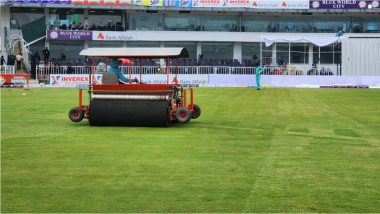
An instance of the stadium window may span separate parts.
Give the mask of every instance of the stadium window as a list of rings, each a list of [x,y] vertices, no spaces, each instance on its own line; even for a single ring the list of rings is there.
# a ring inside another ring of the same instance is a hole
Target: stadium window
[[[266,47],[265,43],[261,43],[261,49],[262,47],[260,59],[261,60],[261,64],[264,65],[271,65],[272,63],[272,49],[273,45]]]
[[[242,59],[247,59],[251,60],[255,54],[258,57],[260,57],[260,43],[256,42],[258,43],[242,43]]]
[[[139,41],[130,41],[128,42],[127,43],[127,47],[160,47],[160,42],[155,42]]]
[[[187,49],[189,53],[189,58],[193,58],[193,59],[197,58],[196,54],[197,48],[196,42],[164,42],[164,47],[183,47]]]
[[[67,29],[71,23],[72,24],[78,25],[80,22],[83,26],[84,20],[84,14],[83,10],[79,9],[50,9],[50,15],[49,24],[56,27],[60,25],[63,29]]]
[[[312,32],[312,26],[311,21],[312,21],[309,17],[301,16],[303,17],[297,16],[293,17],[281,17],[278,22],[278,27],[277,32]]]
[[[201,30],[208,31],[240,31],[239,16],[217,15],[209,16],[211,15],[200,15]]]
[[[334,64],[338,64],[338,65],[342,63],[341,60],[342,55],[340,54],[342,53],[341,50],[341,44],[335,44],[334,47]]]
[[[94,30],[111,31],[115,30],[117,24],[121,23],[122,17],[122,12],[117,10],[116,10],[111,13],[110,13],[106,10],[92,10],[94,11],[90,11],[88,20],[89,22],[89,27]]]
[[[163,14],[151,13],[129,13],[128,16],[128,22],[129,30],[142,30],[157,31],[163,30],[164,26],[164,18]]]
[[[242,19],[242,26],[244,27],[244,31],[247,32],[272,32],[273,28],[271,27],[274,25],[275,17],[266,17],[248,16],[243,16]]]
[[[333,46],[335,45],[327,45],[329,46],[321,47],[320,46],[320,50],[318,46],[313,46],[313,57],[314,63],[319,63],[319,49],[320,51],[320,63],[323,64],[333,64],[334,58],[334,53]]]
[[[164,25],[165,30],[172,31],[194,31],[197,29],[198,25],[198,16],[190,14],[166,14],[165,19],[165,27]]]
[[[303,64],[308,64],[308,56],[309,58],[308,52],[309,54],[308,44],[306,43],[291,43],[290,46],[290,63]]]
[[[62,53],[64,53],[67,58],[78,58],[79,54],[79,52],[83,50],[84,49],[84,45],[83,41],[72,41],[68,42],[62,41],[57,41],[51,40],[50,43],[50,57],[53,58],[60,58]]]
[[[279,65],[283,65],[285,63],[289,63],[289,43],[276,43],[276,53],[277,59],[276,64]]]
[[[202,42],[201,44],[201,48],[204,59],[231,59],[232,61],[233,55],[233,43],[223,42]]]
[[[378,16],[368,16],[368,15],[364,17],[354,17],[353,20],[353,26],[352,26],[354,34],[355,33],[360,33],[364,32],[373,33],[379,33],[380,31],[380,17]]]
[[[37,20],[44,18],[44,12],[43,8],[13,8],[13,6],[10,10],[11,16],[10,28],[13,29],[17,29],[22,27]]]
[[[349,26],[349,22],[346,20],[350,20],[346,17],[323,17],[318,16],[314,17],[314,25],[315,31],[312,32],[332,33],[335,33],[343,29],[343,25],[346,24],[346,26]]]
[[[88,47],[122,47],[122,42],[114,42],[98,41],[89,41],[88,43]]]

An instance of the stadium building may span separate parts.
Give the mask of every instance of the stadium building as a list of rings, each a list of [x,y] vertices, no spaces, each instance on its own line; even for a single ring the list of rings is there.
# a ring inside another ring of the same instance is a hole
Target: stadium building
[[[67,59],[76,60],[77,64],[81,64],[82,60],[78,53],[83,49],[89,47],[184,47],[189,50],[190,60],[181,61],[181,66],[212,66],[253,67],[253,57],[259,59],[262,65],[277,67],[287,66],[293,73],[307,75],[315,65],[319,71],[323,68],[328,74],[347,76],[371,76],[380,75],[380,10],[379,1],[375,0],[366,1],[350,0],[149,0],[1,0],[1,53],[6,56],[19,51],[29,52],[29,55],[24,54],[24,63],[30,64],[30,56],[38,52],[43,60],[42,51],[47,46],[50,51],[50,58],[59,59],[64,54]]]

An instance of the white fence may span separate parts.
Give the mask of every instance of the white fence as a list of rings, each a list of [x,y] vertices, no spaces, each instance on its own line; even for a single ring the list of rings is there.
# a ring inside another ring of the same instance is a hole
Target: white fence
[[[221,74],[242,75],[251,75],[255,74],[256,67],[239,67],[217,66],[172,66],[168,67],[146,66],[120,66],[121,71],[125,74],[140,74],[140,69],[142,74],[166,74],[168,71],[171,74]],[[336,66],[328,66],[320,68],[311,68],[306,66],[300,67],[301,66],[295,67],[289,66],[285,67],[273,66],[264,66],[264,75],[295,75],[299,76],[306,75],[324,75],[322,76],[341,75],[341,68]],[[51,74],[89,74],[93,68],[95,73],[101,73],[106,71],[106,68],[95,66],[57,66],[53,67],[45,66],[36,66],[36,79],[43,81],[48,81]]]
[[[4,66],[0,66],[1,74],[15,74],[15,66],[13,65],[2,65]]]

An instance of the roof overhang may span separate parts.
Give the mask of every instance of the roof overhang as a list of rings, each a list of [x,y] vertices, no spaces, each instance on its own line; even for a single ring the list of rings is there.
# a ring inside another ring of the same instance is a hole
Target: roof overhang
[[[81,51],[79,55],[85,56],[96,57],[118,57],[139,58],[188,58],[189,54],[186,48],[88,48]]]

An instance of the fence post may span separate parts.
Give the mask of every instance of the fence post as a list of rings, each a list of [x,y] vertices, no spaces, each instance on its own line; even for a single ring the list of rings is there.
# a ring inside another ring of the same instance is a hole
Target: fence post
[[[38,74],[39,66],[36,66],[35,73],[35,77],[38,82],[39,82],[38,79]]]

